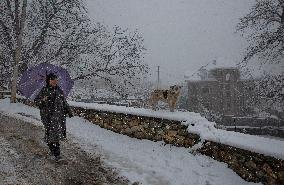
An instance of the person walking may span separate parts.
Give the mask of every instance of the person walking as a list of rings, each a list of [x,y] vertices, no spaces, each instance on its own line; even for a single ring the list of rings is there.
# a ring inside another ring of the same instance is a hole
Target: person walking
[[[61,160],[60,149],[60,140],[66,139],[66,116],[73,117],[72,112],[64,96],[63,92],[58,85],[57,76],[52,73],[46,76],[46,86],[41,89],[41,90],[34,100],[36,105],[39,106],[41,119],[44,126],[45,134],[44,139],[48,146],[52,155],[54,156],[56,161]]]

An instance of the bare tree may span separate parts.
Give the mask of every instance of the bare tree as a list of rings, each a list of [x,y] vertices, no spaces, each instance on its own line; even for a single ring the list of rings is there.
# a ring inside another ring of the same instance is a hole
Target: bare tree
[[[246,63],[254,57],[258,57],[262,63],[272,63],[276,64],[283,63],[284,49],[284,0],[256,0],[255,4],[247,15],[241,18],[237,26],[237,31],[241,33],[245,37],[249,43],[246,51],[247,51],[242,62]]]
[[[248,63],[254,59],[259,62],[258,68],[263,71],[262,77],[255,81],[255,95],[259,97],[253,98],[262,101],[256,101],[254,105],[259,105],[263,111],[268,107],[275,107],[275,108],[283,111],[284,82],[283,80],[284,60],[283,62],[284,54],[284,0],[256,0],[255,3],[248,14],[240,19],[240,21],[237,26],[237,31],[241,33],[247,40],[249,44],[247,48],[242,62],[239,64],[243,71],[248,71]],[[267,73],[267,66],[277,66],[280,72],[273,72],[276,74]],[[249,72],[248,75],[252,75]]]
[[[5,87],[7,83],[7,79],[9,79],[10,73],[12,70],[12,65],[11,67],[10,63],[6,62],[9,60],[3,58],[4,56],[0,54],[0,89],[4,87],[4,85]]]
[[[96,51],[90,55],[83,56],[82,62],[77,64],[75,60],[74,63],[69,63],[69,65],[75,66],[74,71],[75,71],[74,80],[77,80],[94,77],[99,77],[105,80],[110,87],[117,93],[122,94],[126,91],[121,88],[131,88],[129,87],[135,88],[134,82],[145,77],[145,75],[148,71],[148,66],[145,64],[143,64],[143,56],[145,49],[143,45],[143,39],[141,35],[136,31],[132,33],[117,26],[116,25],[113,32],[104,32],[103,38],[93,46],[97,48],[93,50]],[[80,65],[83,63],[85,65]]]
[[[24,29],[26,20],[27,0],[23,0],[22,3],[18,0],[14,0],[14,9],[11,8],[12,6],[8,0],[5,2],[7,3],[8,15],[5,15],[11,17],[11,21],[8,22],[11,24],[5,24],[3,19],[3,15],[4,13],[2,11],[2,18],[0,21],[1,27],[2,27],[1,31],[5,38],[11,39],[14,38],[14,43],[10,39],[7,44],[9,45],[8,47],[10,50],[9,55],[10,53],[13,57],[13,74],[11,92],[11,102],[14,103],[16,102],[16,88],[18,76],[18,72],[19,64],[21,60],[21,55]],[[3,39],[1,39],[1,46],[3,43]],[[5,58],[1,56],[2,60]],[[4,44],[6,44],[5,42],[4,40]],[[4,9],[3,7],[0,8]],[[2,62],[5,63],[5,61]],[[4,19],[6,18],[5,16]]]
[[[40,63],[50,63],[63,66],[69,69],[73,76],[74,80],[82,80],[95,77],[99,77],[106,80],[110,86],[117,87],[118,83],[114,84],[112,79],[121,78],[119,84],[131,84],[131,80],[138,77],[138,74],[143,74],[147,73],[148,67],[143,62],[143,55],[145,50],[143,44],[143,38],[137,31],[133,32],[116,27],[111,31],[105,26],[99,23],[93,23],[89,18],[83,0],[32,0],[28,1],[27,10],[26,29],[23,30],[23,44],[21,48],[22,59],[20,62],[20,72],[25,70],[28,66]],[[0,24],[0,57],[4,59],[6,64],[11,64],[15,57],[16,39],[13,29],[14,15],[14,5],[10,4],[10,0],[0,1]],[[11,75],[11,71],[7,76]]]
[[[284,104],[284,75],[283,73],[281,74],[273,75],[269,74],[265,74],[261,79],[260,81],[256,81],[255,85],[258,90],[259,101],[257,103],[258,107],[262,110],[268,110],[266,109],[276,110],[280,112],[283,112]]]
[[[70,58],[77,54],[79,50],[88,46],[83,43],[79,44],[79,38],[88,40],[85,35],[89,35],[95,30],[89,30],[88,22],[89,20],[83,16],[84,12],[82,2],[78,0],[56,0],[44,1],[38,0],[26,1],[26,0],[21,3],[17,0],[0,1],[0,52],[1,58],[8,68],[13,67],[12,98],[12,101],[15,101],[16,88],[18,68],[20,66],[21,71],[20,72],[26,69],[28,65],[39,63],[48,62],[52,63],[52,59],[58,61],[68,59],[64,58],[68,53]],[[6,76],[10,79],[12,75],[11,69]],[[22,12],[20,15],[19,8],[22,4]],[[21,25],[26,22],[27,26],[25,28]],[[85,25],[86,29],[82,29]],[[68,37],[74,38],[73,40]]]
[[[68,62],[76,59],[79,54],[84,53],[91,53],[90,46],[96,38],[94,33],[98,32],[99,27],[93,27],[87,15],[87,11],[84,6],[83,1],[79,0],[34,0],[30,3],[28,15],[28,29],[26,32],[24,53],[25,58],[23,59],[25,64],[48,63],[68,63]]]

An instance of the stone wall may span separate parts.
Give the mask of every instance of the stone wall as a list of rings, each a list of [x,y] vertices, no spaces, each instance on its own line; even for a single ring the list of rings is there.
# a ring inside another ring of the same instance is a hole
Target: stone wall
[[[246,127],[248,128],[239,127],[233,128],[235,127],[229,127],[231,128],[226,128],[226,130],[231,131],[233,131],[247,134],[254,135],[265,135],[277,137],[284,138],[284,126],[283,128],[273,127]]]
[[[79,116],[83,117],[91,122],[109,130],[132,137],[140,139],[146,139],[154,141],[162,141],[162,140],[166,143],[171,144],[177,146],[187,147],[191,147],[196,144],[201,140],[198,135],[187,132],[187,126],[181,124],[180,122],[176,121],[150,117],[140,116],[128,114],[116,113],[106,112],[87,109],[73,107],[74,113]]]
[[[200,141],[200,137],[196,134],[188,133],[187,126],[183,125],[178,121],[149,117],[135,115],[101,111],[81,108],[79,107],[72,107],[74,114],[84,118],[95,124],[118,133],[141,139],[146,139],[154,141],[163,141],[166,143],[181,147],[190,147],[196,144]],[[233,170],[241,177],[247,181],[256,182],[261,182],[268,185],[284,185],[284,160],[282,160],[245,150],[222,144],[209,141],[204,141],[202,147],[196,151],[198,152],[211,157],[216,160],[227,163],[229,168]],[[32,105],[31,102],[20,100],[28,105]]]
[[[216,160],[227,163],[229,168],[233,170],[241,177],[247,181],[256,182],[261,182],[268,185],[284,185],[284,160],[282,160],[249,151],[222,144],[209,141],[203,142],[203,147],[197,151],[200,153],[211,157]]]
[[[279,127],[283,127],[284,125],[284,121],[280,119],[271,118],[267,118],[249,117],[238,117],[224,116],[221,121],[217,124],[219,124],[227,126],[242,126],[261,127],[268,126]]]

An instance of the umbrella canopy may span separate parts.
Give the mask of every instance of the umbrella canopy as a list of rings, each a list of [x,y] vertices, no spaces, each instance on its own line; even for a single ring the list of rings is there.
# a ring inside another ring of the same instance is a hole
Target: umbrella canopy
[[[58,85],[63,92],[65,97],[67,97],[74,84],[74,83],[69,74],[67,70],[59,66],[52,65],[52,64],[43,63],[36,66],[31,67],[25,71],[22,75],[18,84],[18,90],[21,94],[22,95],[29,99],[33,100],[44,86],[46,86],[46,77],[47,75],[52,73],[56,75],[58,80]]]

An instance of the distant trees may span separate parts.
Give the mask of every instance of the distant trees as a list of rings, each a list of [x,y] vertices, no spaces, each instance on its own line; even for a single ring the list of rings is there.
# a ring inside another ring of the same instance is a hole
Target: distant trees
[[[80,80],[89,79],[93,77],[99,77],[106,80],[110,86],[118,86],[117,82],[115,83],[111,80],[120,78],[119,85],[131,84],[133,78],[139,78],[139,75],[147,73],[148,68],[143,59],[145,49],[143,45],[143,38],[137,31],[131,32],[118,26],[111,30],[99,23],[93,23],[89,18],[83,0],[32,0],[27,2],[26,11],[26,25],[23,30],[22,45],[20,51],[21,57],[19,62],[20,72],[24,71],[28,66],[40,63],[50,63],[67,67],[75,80]],[[17,33],[14,25],[18,25],[17,16],[18,18],[17,7],[22,6],[22,1],[14,0],[4,0],[0,2],[0,43],[1,75],[5,76],[6,82],[10,80],[12,76],[12,69],[15,65],[17,42]]]
[[[264,75],[260,81],[256,83],[256,88],[259,89],[258,92],[259,100],[258,105],[264,109],[270,109],[274,110],[283,111],[284,105],[284,75],[282,71],[282,74],[271,75],[269,74]]]
[[[260,63],[256,64],[264,71],[266,71],[266,67],[270,65],[276,66],[280,72],[270,73],[264,72],[260,80],[256,84],[255,86],[259,96],[268,100],[262,104],[263,109],[273,105],[283,110],[284,104],[283,105],[284,89],[283,73],[284,67],[284,0],[256,0],[254,5],[248,14],[240,19],[240,21],[237,26],[237,31],[243,35],[247,40],[249,44],[247,48],[242,62],[240,63],[242,67],[247,67],[249,62],[253,59],[257,60]]]

